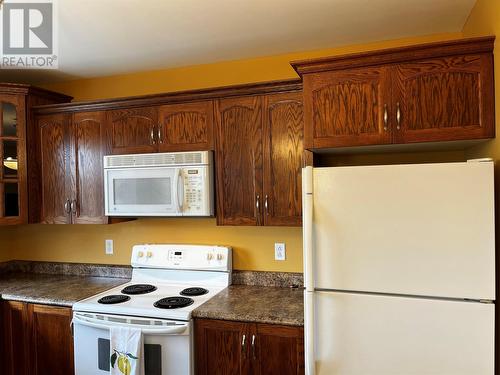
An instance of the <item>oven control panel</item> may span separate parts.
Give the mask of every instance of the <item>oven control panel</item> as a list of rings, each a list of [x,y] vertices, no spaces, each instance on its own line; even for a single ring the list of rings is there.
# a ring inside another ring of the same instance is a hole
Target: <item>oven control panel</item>
[[[198,245],[187,245],[181,244],[177,245],[169,244],[146,244],[142,245],[136,245],[133,247],[131,263],[133,267],[146,268],[180,269],[195,270],[231,271],[232,266],[232,252],[230,247],[220,246]]]

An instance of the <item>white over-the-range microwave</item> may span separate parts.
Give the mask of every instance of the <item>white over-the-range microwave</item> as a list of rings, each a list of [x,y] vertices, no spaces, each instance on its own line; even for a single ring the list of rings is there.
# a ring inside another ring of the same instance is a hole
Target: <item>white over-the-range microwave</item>
[[[130,217],[149,216],[214,216],[213,154],[209,150],[200,152],[183,152],[118,155],[104,156],[105,215],[110,216],[126,216]]]

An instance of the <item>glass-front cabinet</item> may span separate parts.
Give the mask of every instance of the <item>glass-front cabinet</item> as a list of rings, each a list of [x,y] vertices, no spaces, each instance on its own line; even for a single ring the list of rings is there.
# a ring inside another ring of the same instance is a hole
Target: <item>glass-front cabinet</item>
[[[16,224],[26,222],[27,201],[26,184],[26,168],[25,151],[26,147],[25,136],[25,97],[21,95],[14,95],[0,94],[0,159],[2,163],[0,170],[0,224]]]

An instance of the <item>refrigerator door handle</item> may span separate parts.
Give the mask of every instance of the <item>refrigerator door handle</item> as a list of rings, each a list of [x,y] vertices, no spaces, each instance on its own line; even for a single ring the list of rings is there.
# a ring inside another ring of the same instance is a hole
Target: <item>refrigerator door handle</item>
[[[303,240],[304,280],[305,291],[314,291],[313,266],[314,261],[313,258],[313,236],[312,232],[313,218],[313,167],[309,166],[303,168],[303,177],[302,181],[303,195]]]
[[[305,355],[305,375],[315,375],[315,359],[314,336],[314,301],[315,293],[313,292],[304,291],[304,333]]]

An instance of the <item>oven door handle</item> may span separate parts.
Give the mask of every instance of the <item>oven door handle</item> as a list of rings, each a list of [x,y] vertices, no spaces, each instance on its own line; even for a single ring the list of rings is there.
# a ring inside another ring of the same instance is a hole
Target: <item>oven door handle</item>
[[[112,327],[122,327],[127,326],[141,329],[142,334],[153,335],[163,335],[182,334],[188,327],[188,323],[182,324],[177,324],[173,327],[165,328],[147,328],[148,326],[133,325],[129,325],[125,323],[115,323],[107,321],[104,325],[102,319],[97,323],[98,320],[95,320],[91,318],[84,318],[80,316],[76,315],[73,318],[72,324],[81,324],[81,325],[99,329],[109,330]]]

